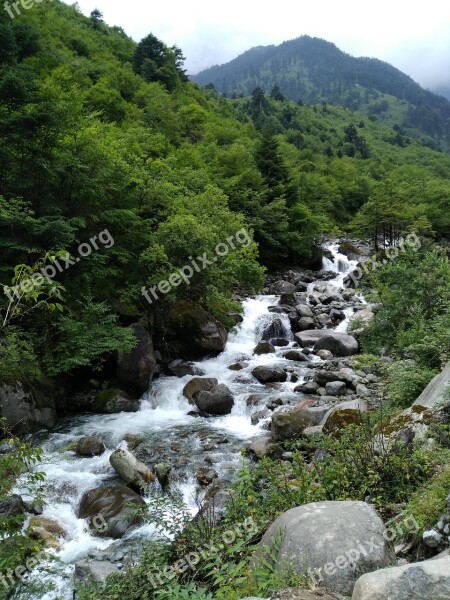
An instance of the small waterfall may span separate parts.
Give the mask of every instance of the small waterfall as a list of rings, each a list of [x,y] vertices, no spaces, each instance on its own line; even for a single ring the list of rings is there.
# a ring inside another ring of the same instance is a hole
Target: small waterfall
[[[267,313],[260,316],[256,326],[257,337],[258,341],[263,340],[269,340],[273,338],[280,338],[293,339],[293,336],[289,319],[286,314]]]

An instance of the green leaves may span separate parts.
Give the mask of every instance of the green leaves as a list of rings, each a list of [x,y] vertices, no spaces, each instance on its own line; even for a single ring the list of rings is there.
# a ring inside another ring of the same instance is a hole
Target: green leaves
[[[50,355],[47,359],[47,373],[52,376],[62,373],[66,373],[75,368],[94,364],[98,369],[106,353],[117,351],[130,351],[137,342],[129,328],[119,327],[116,315],[110,313],[108,306],[104,303],[96,303],[87,295],[83,300],[78,301],[76,311],[72,310],[66,315],[59,318],[55,325],[56,331],[56,339]]]

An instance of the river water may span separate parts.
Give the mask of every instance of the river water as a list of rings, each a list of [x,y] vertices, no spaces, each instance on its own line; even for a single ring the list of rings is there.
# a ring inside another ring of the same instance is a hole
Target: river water
[[[251,414],[265,407],[271,397],[296,402],[302,397],[292,391],[310,371],[282,357],[287,348],[279,348],[276,354],[253,356],[253,349],[260,340],[264,327],[276,317],[281,317],[286,338],[293,344],[293,337],[287,316],[269,312],[269,307],[278,304],[278,296],[260,296],[244,301],[243,321],[229,337],[225,350],[217,357],[199,362],[197,366],[203,376],[216,378],[230,388],[236,401],[230,415],[210,419],[194,418],[186,414],[193,408],[182,394],[183,387],[193,376],[178,377],[164,376],[152,383],[151,390],[142,397],[140,411],[136,413],[77,416],[60,422],[55,431],[42,437],[39,441],[44,450],[44,458],[38,469],[46,474],[44,489],[45,504],[43,516],[58,522],[68,532],[58,551],[51,551],[55,560],[40,564],[29,577],[30,583],[39,582],[44,589],[31,591],[26,586],[15,594],[14,598],[40,600],[72,599],[74,563],[88,556],[104,559],[125,556],[128,550],[155,534],[153,527],[147,524],[131,531],[121,540],[104,539],[91,535],[86,521],[77,518],[77,509],[84,491],[119,481],[108,461],[112,451],[119,447],[127,448],[123,439],[126,434],[141,435],[149,455],[148,465],[163,461],[171,464],[173,485],[180,491],[186,504],[194,515],[204,492],[195,479],[196,469],[205,466],[206,455],[222,481],[232,481],[242,461],[240,449],[268,432],[263,424],[251,425]],[[357,265],[338,252],[338,243],[329,243],[327,247],[334,259],[324,258],[323,269],[337,273],[326,285],[341,289],[346,275]],[[258,365],[282,366],[296,373],[296,378],[270,388],[259,384],[250,373]],[[108,449],[101,457],[81,458],[68,448],[73,442],[86,435],[101,435]],[[345,333],[354,308],[350,306],[344,309],[346,317],[336,329]],[[261,406],[248,407],[245,400],[253,393],[262,395]],[[250,365],[239,372],[229,370],[228,366],[243,359]],[[19,483],[16,492],[26,496]],[[322,360],[313,356],[319,367]],[[160,484],[154,483],[155,493]]]

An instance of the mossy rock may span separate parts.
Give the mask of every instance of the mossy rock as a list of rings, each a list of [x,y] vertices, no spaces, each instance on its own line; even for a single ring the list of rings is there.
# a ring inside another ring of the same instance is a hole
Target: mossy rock
[[[323,427],[323,433],[333,433],[337,432],[342,429],[351,425],[361,425],[361,414],[359,410],[353,409],[337,409],[331,413],[329,417]]]
[[[209,354],[217,355],[224,350],[228,336],[227,332],[223,324],[218,321],[207,311],[199,305],[185,300],[176,302],[169,314],[168,323],[168,334],[172,339],[172,347],[177,355],[181,355],[186,359],[197,359]]]
[[[304,430],[308,427],[316,425],[315,418],[308,411],[300,409],[289,413],[278,413],[273,415],[272,420],[272,425],[271,430],[274,441],[282,441],[291,440],[300,437]]]
[[[140,404],[139,400],[133,399],[124,391],[116,388],[101,391],[95,390],[90,390],[86,392],[82,392],[74,396],[69,405],[70,410],[75,411],[84,411],[99,414],[112,414],[120,412],[136,412],[140,409]]]

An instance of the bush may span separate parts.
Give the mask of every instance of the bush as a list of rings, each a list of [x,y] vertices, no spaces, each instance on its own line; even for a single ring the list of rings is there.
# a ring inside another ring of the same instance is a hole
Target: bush
[[[388,369],[385,391],[388,402],[390,406],[401,408],[407,408],[415,401],[438,371],[421,366],[410,360],[405,360],[392,364]]]
[[[405,252],[372,273],[370,279],[376,291],[376,299],[380,305],[369,328],[366,332],[362,342],[365,351],[376,354],[383,348],[396,353],[402,358],[415,358],[420,365],[430,368],[439,368],[444,366],[450,357],[450,264],[444,252],[438,249],[422,252]]]

